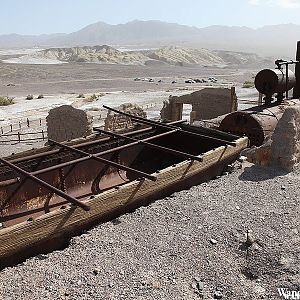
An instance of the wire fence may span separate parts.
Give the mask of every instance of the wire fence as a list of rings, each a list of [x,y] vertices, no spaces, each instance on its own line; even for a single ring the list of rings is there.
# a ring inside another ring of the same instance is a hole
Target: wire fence
[[[31,120],[28,118],[24,121],[19,120],[18,122],[9,124],[10,125],[4,125],[0,127],[0,137],[5,135],[6,134],[26,129],[35,127],[39,127],[46,126],[46,119],[38,118],[40,119]]]
[[[34,142],[43,141],[47,139],[47,132],[43,131],[45,130],[40,130],[42,131],[32,132],[23,133],[19,132],[10,134],[4,134],[0,136],[0,137],[4,139],[0,139],[0,144],[16,143],[27,142]]]

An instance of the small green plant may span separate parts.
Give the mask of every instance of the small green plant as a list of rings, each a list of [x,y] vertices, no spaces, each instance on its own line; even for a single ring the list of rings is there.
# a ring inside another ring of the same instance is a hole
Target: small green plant
[[[242,87],[245,88],[253,88],[254,86],[254,82],[252,81],[245,81]]]
[[[5,96],[0,96],[0,106],[7,106],[13,104],[14,104],[13,98]]]
[[[27,94],[26,100],[32,100],[33,99],[33,95],[29,94],[28,96]]]

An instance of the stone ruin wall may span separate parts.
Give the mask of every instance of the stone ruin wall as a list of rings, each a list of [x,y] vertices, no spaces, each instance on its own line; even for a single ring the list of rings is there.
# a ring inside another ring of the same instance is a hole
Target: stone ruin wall
[[[88,136],[92,133],[92,123],[90,119],[84,111],[79,109],[74,108],[69,105],[64,105],[50,110],[48,115],[46,119],[47,125],[48,138],[52,139],[56,141],[61,142]]]
[[[197,120],[195,121],[206,119],[212,119],[217,117],[237,110],[237,98],[235,92],[235,88],[233,87],[231,88],[205,88],[201,90],[186,95],[180,96],[170,96],[168,101],[165,101],[163,108],[161,111],[161,116],[162,120],[173,121],[180,120],[182,117],[183,104],[192,104],[191,121]]]
[[[115,113],[111,111],[108,111],[105,121],[104,129],[108,131],[113,131],[131,128],[135,127],[134,126],[134,122],[129,117]],[[145,112],[144,112],[142,108],[135,104],[127,103],[129,104],[123,104],[118,107],[117,110],[132,114],[132,115],[141,117],[146,118],[147,118],[147,116]]]
[[[92,126],[92,119],[82,110],[73,108],[72,106],[64,105],[50,110],[46,119],[47,123],[47,128],[49,138],[59,142],[68,141],[73,139],[85,137],[92,134],[93,131]],[[108,110],[107,116],[104,122],[104,129],[110,131],[128,129],[134,127],[135,123],[128,117],[109,111]],[[118,107],[118,110],[126,112],[136,116],[146,118],[147,116],[143,109],[137,105],[128,103],[130,104],[123,104]]]

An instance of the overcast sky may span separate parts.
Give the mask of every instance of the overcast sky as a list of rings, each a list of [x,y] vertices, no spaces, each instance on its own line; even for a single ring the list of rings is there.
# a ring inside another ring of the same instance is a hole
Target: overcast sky
[[[111,24],[116,24],[125,23],[136,19],[145,20],[158,20],[200,27],[204,27],[212,25],[229,25],[246,26],[256,28],[266,25],[291,23],[300,24],[300,0],[1,0],[0,21],[0,34],[16,33],[25,34],[57,33],[59,32],[68,33],[76,31],[89,24],[101,21]]]

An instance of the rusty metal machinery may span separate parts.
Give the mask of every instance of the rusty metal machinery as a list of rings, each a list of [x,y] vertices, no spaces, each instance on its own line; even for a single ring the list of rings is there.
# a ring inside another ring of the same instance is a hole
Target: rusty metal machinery
[[[255,78],[255,87],[261,94],[265,95],[265,99],[266,103],[271,103],[272,97],[276,92],[276,99],[281,102],[283,98],[283,93],[290,90],[295,87],[296,79],[294,73],[290,70],[288,70],[288,80],[286,85],[286,75],[284,69],[264,69],[257,74]]]
[[[288,61],[280,59],[275,61],[276,69],[263,69],[255,76],[255,86],[259,93],[264,94],[264,104],[241,111],[234,112],[227,115],[220,124],[219,129],[229,133],[241,136],[247,136],[250,141],[250,146],[261,146],[267,138],[272,134],[279,120],[282,116],[286,107],[294,104],[299,103],[300,91],[300,66],[299,62],[300,58],[300,42],[298,42],[297,47],[296,61],[292,60]],[[289,99],[288,92],[294,88],[293,95],[294,100]],[[295,64],[296,75],[288,67]],[[273,101],[274,93],[277,100]]]
[[[288,92],[295,87],[296,83],[296,78],[294,73],[289,69],[289,65],[297,65],[299,61],[286,61],[281,59],[274,61],[277,67],[274,69],[266,69],[262,70],[256,75],[254,84],[256,88],[261,94],[265,95],[264,99],[266,104],[270,104],[273,100],[273,95],[277,94],[275,97],[280,104],[284,98],[284,92],[285,94],[285,98],[288,99]]]
[[[240,136],[247,136],[250,142],[250,146],[258,146],[262,145],[265,140],[274,130],[285,109],[285,105],[274,105],[270,107],[262,106],[258,106],[242,111],[238,111],[227,115],[222,121],[220,125],[219,129],[226,132]]]

